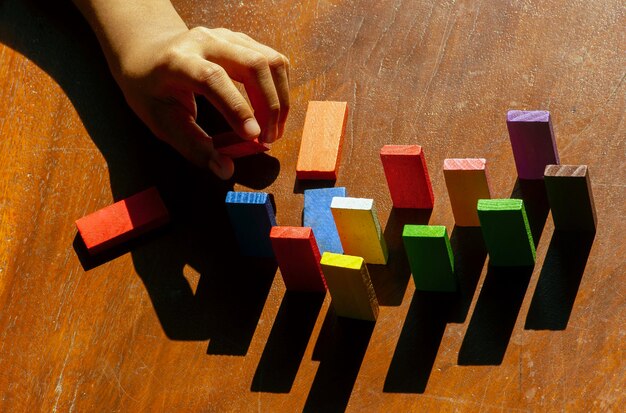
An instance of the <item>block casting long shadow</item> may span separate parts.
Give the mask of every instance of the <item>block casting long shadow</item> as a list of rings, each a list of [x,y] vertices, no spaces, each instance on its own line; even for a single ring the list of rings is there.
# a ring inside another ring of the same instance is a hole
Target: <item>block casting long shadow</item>
[[[384,232],[384,236],[389,252],[389,259],[387,265],[368,265],[368,270],[380,305],[387,306],[400,306],[403,300],[411,273],[402,238],[403,227],[407,224],[413,224],[424,225],[428,224],[432,211],[431,209],[404,209],[392,208]]]
[[[454,323],[461,323],[465,322],[481,274],[486,260],[487,253],[480,227],[461,227],[455,226],[452,232],[450,239],[451,244],[454,254],[454,262],[455,272],[459,281],[459,290],[457,298],[450,308],[449,322]]]
[[[565,232],[555,231],[551,240],[525,322],[525,329],[532,330],[564,330],[567,326],[594,239],[596,233],[572,232]]]
[[[317,341],[313,356],[314,360],[319,360],[320,364],[304,407],[303,412],[322,412],[329,413],[345,411],[361,365],[374,328],[374,323],[370,322],[337,317],[334,312],[331,305],[325,319]]]
[[[456,299],[456,294],[416,291],[411,302],[385,381],[383,391],[389,393],[424,393],[433,367],[434,363],[449,317],[449,311],[451,306]]]
[[[539,244],[539,241],[548,216],[549,206],[545,185],[543,180],[529,180],[517,179],[515,185],[510,197],[513,198],[523,199],[535,247]]]
[[[251,387],[251,391],[256,392],[289,393],[292,387],[324,299],[325,293],[311,293],[287,291],[282,301],[264,350],[256,370]]]
[[[503,360],[532,272],[533,267],[490,267],[488,271],[475,308],[459,352],[458,365],[500,365]]]

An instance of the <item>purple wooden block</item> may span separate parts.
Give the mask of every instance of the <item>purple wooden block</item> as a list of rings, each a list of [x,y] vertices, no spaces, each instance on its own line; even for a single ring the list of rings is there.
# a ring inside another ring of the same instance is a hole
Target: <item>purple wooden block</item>
[[[549,111],[530,111],[510,110],[507,114],[507,125],[519,179],[542,179],[546,165],[553,164],[560,164]]]

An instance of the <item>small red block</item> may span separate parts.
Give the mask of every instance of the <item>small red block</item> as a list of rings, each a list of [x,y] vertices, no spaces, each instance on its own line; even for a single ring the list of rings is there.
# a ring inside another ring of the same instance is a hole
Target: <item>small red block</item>
[[[215,149],[221,154],[229,157],[233,159],[249,156],[268,151],[269,147],[265,144],[258,141],[258,139],[250,140],[244,140],[234,133],[224,133],[213,137],[213,144]]]
[[[293,291],[326,292],[326,284],[320,263],[320,253],[312,229],[308,227],[273,226],[271,230],[270,237],[277,262],[287,290]]]
[[[384,145],[380,152],[381,159],[386,177],[394,208],[432,209],[434,204],[434,197],[431,182],[429,177],[424,153],[420,145]]]
[[[120,244],[169,222],[169,214],[156,188],[152,187],[148,189],[77,220],[76,225],[89,253],[93,255]]]

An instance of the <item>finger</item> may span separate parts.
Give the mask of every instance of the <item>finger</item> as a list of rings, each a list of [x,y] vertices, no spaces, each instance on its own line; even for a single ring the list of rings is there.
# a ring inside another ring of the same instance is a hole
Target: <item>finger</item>
[[[226,71],[220,65],[206,60],[197,55],[183,60],[176,66],[171,68],[181,86],[198,94],[203,94],[223,116],[236,133],[244,139],[251,140],[260,136],[261,129],[252,109],[246,100],[234,84]]]
[[[281,105],[270,63],[265,55],[250,48],[231,42],[220,39],[211,38],[211,40],[202,44],[204,57],[209,61],[222,67],[231,78],[243,84],[254,109],[254,113],[261,127],[260,139],[265,142],[272,142],[276,140],[278,135],[278,127],[281,109]]]
[[[290,63],[288,58],[268,46],[258,42],[244,33],[234,32],[225,29],[222,33],[228,40],[240,46],[250,48],[264,55],[268,61],[274,83],[280,103],[280,112],[278,122],[278,139],[282,136],[290,107],[289,86],[289,77]]]
[[[218,153],[213,146],[212,139],[197,124],[194,118],[182,108],[173,105],[167,106],[161,115],[157,117],[157,136],[168,143],[183,156],[195,165],[204,168],[208,167],[215,175],[222,179],[229,179],[234,174],[234,163],[231,159]]]

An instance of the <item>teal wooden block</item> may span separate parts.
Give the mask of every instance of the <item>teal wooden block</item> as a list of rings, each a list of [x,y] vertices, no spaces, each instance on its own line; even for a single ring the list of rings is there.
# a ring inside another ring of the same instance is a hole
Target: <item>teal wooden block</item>
[[[534,266],[536,255],[535,248],[523,201],[519,199],[483,199],[478,201],[477,208],[483,236],[488,251],[490,266]]]
[[[429,291],[452,292],[457,291],[458,283],[454,270],[454,259],[450,243],[445,226],[413,225],[404,225],[402,237],[417,291],[418,290]]]

